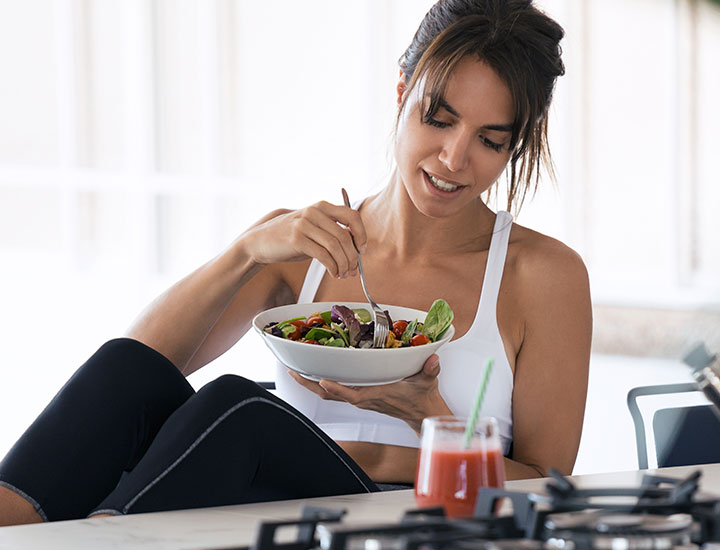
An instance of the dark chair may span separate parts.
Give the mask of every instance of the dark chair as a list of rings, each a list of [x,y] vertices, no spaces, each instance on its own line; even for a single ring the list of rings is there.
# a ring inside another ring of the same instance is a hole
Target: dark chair
[[[712,404],[659,409],[654,414],[652,423],[658,467],[667,467],[720,462],[720,420],[714,411]],[[635,430],[639,469],[648,469],[646,428],[637,403],[637,398],[642,396],[691,392],[699,392],[695,383],[680,383],[637,387],[630,390],[627,397],[627,402],[634,424]]]

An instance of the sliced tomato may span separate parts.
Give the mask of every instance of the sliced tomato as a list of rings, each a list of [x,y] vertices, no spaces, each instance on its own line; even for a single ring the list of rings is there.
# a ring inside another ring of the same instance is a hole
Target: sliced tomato
[[[408,321],[400,320],[393,323],[393,333],[397,339],[401,339],[404,332],[408,325]]]
[[[288,338],[292,340],[299,340],[302,335],[302,329],[307,326],[304,321],[300,320],[296,320],[289,323],[296,327],[296,330],[288,335]]]
[[[306,321],[306,325],[309,327],[317,326],[321,326],[325,325],[325,321],[319,316],[314,316],[310,318]]]
[[[425,335],[421,334],[417,334],[411,339],[410,344],[411,346],[415,346],[424,345],[429,343],[429,340]]]
[[[312,339],[309,340],[304,340],[304,343],[317,345],[319,341]]]

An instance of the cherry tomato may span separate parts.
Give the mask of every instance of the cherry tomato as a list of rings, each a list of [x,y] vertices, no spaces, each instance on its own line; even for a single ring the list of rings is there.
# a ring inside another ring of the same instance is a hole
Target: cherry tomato
[[[401,338],[408,325],[408,321],[400,320],[393,323],[393,332],[396,338],[399,339]]]
[[[424,335],[423,334],[419,334],[417,335],[416,335],[411,339],[410,344],[412,346],[424,345],[428,343],[429,343],[429,339]]]
[[[322,326],[326,323],[325,322],[321,317],[317,316],[312,316],[314,317],[310,317],[306,322],[307,327]]]
[[[289,323],[296,327],[296,330],[288,335],[288,338],[292,340],[299,340],[302,335],[302,329],[306,326],[305,322],[301,320],[293,321]]]

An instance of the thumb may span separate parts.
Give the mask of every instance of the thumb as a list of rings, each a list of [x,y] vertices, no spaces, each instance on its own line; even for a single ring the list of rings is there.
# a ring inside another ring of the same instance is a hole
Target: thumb
[[[436,377],[440,371],[440,367],[439,358],[435,353],[428,358],[424,364],[423,369],[424,374],[429,376]]]

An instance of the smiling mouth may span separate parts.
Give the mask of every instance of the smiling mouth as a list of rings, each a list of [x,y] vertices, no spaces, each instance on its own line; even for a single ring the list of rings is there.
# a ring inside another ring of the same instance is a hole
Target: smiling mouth
[[[454,192],[462,187],[445,181],[430,174],[426,172],[425,173],[432,186],[441,191],[448,192]]]

